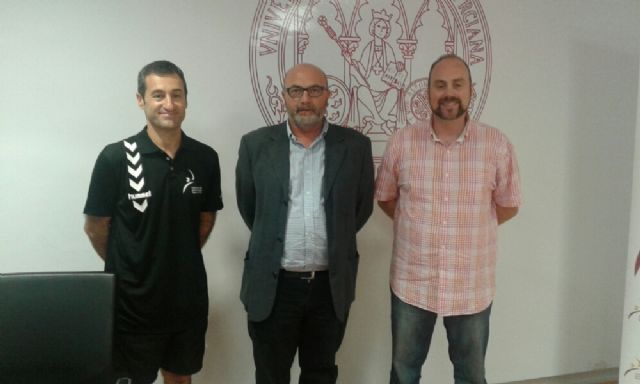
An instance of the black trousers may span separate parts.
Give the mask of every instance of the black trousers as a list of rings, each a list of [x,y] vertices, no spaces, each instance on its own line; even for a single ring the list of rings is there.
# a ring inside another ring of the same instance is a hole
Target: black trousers
[[[291,366],[297,350],[301,371],[299,384],[335,384],[337,377],[338,369],[335,363],[335,355],[343,339],[346,322],[340,322],[335,315],[327,272],[316,272],[313,279],[303,279],[304,275],[281,271],[274,306],[271,314],[266,320],[258,322],[248,321],[249,334],[253,344],[253,352],[256,369],[256,384],[289,384]]]

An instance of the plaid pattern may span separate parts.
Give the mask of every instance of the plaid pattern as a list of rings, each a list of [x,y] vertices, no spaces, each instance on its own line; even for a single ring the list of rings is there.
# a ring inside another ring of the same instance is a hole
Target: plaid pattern
[[[397,200],[394,222],[394,240],[391,270],[391,287],[394,293],[406,303],[446,316],[477,313],[488,307],[495,295],[495,271],[497,240],[497,222],[495,206],[516,207],[521,204],[518,167],[512,145],[504,135],[496,129],[475,121],[469,121],[463,134],[455,143],[445,146],[437,139],[432,129],[431,120],[425,123],[399,130],[389,140],[376,180],[376,200],[381,201]]]

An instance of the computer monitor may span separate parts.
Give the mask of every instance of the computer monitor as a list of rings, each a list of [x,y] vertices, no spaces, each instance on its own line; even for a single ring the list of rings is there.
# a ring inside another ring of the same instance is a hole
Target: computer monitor
[[[88,384],[107,382],[110,375],[114,296],[114,275],[100,272],[57,272],[53,273],[28,273],[0,274],[0,381],[14,384],[55,384],[59,383]]]

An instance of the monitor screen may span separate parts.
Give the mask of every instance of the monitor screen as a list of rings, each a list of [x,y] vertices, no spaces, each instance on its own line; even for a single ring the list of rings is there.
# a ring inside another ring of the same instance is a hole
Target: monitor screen
[[[53,273],[28,273],[0,274],[0,377],[13,384],[50,383],[99,383],[107,378],[110,370],[114,296],[114,277],[110,274],[99,272],[57,272]]]

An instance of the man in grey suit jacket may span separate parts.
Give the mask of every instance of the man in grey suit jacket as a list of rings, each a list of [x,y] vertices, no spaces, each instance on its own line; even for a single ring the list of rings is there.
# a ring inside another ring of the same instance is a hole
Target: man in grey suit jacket
[[[327,78],[322,70],[311,64],[298,64],[286,73],[283,95],[289,116],[288,122],[255,130],[245,135],[241,141],[236,172],[236,193],[239,210],[251,233],[242,280],[241,297],[248,314],[248,326],[253,345],[257,384],[289,384],[292,361],[297,351],[301,369],[300,383],[335,383],[337,376],[335,355],[342,341],[350,305],[354,298],[358,259],[356,234],[371,215],[373,202],[373,165],[370,139],[354,130],[330,124],[324,118],[329,97]]]

